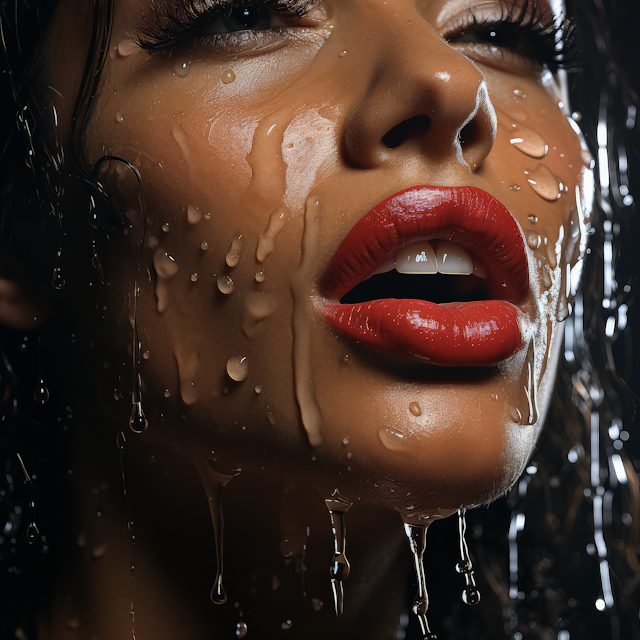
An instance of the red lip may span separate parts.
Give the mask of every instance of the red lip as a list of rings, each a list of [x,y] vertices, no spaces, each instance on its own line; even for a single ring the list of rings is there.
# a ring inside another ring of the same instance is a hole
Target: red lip
[[[527,257],[522,231],[505,206],[488,193],[473,187],[443,187],[419,186],[397,193],[376,206],[357,223],[338,248],[319,287],[325,302],[321,311],[329,325],[349,338],[374,348],[443,366],[490,366],[508,358],[524,346],[521,327],[527,323],[526,315],[513,303],[522,302],[529,292]],[[488,273],[489,300],[463,303],[437,304],[421,300],[385,299],[355,304],[339,304],[340,299],[404,246],[417,241],[435,239],[450,240],[472,251],[483,263]]]

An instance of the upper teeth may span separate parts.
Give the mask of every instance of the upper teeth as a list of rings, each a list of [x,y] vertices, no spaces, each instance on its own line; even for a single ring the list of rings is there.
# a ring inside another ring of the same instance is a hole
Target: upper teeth
[[[481,264],[478,264],[464,247],[449,241],[438,241],[435,252],[431,243],[427,241],[421,241],[405,246],[374,271],[373,275],[390,271],[395,268],[399,273],[408,274],[434,274],[438,273],[452,275],[469,275],[474,274],[482,278],[486,278],[486,272]]]

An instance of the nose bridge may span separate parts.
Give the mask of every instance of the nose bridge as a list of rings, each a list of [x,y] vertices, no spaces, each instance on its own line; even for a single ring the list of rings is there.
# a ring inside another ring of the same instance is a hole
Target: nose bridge
[[[358,103],[351,111],[352,115],[347,130],[347,148],[354,153],[356,163],[375,164],[382,154],[412,139],[421,138],[425,143],[424,149],[435,158],[450,155],[463,165],[476,166],[486,157],[496,135],[495,113],[489,99],[484,78],[479,68],[467,58],[449,46],[428,22],[414,14],[413,18],[387,22],[384,34],[371,49],[372,61],[368,75],[363,77],[365,88]],[[463,128],[474,129],[464,149],[460,133]]]

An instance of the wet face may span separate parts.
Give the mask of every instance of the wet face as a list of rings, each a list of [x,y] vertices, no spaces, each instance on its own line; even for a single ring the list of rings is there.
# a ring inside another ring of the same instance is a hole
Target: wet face
[[[188,452],[201,451],[222,465],[258,467],[289,484],[301,483],[385,504],[407,513],[445,511],[494,499],[517,478],[533,449],[549,400],[561,330],[584,245],[590,172],[554,73],[553,14],[545,2],[512,4],[491,0],[328,0],[295,16],[301,3],[275,3],[275,9],[228,9],[215,2],[179,3],[192,8],[193,24],[169,2],[118,0],[102,89],[87,134],[87,155],[127,221],[98,246],[108,297],[110,371],[125,361],[122,375],[130,375],[134,288],[137,276],[142,406],[150,423],[142,438],[169,439]],[[68,35],[89,29],[76,1],[62,3],[60,27],[51,31],[52,83],[72,104],[85,50]],[[107,410],[127,421],[128,400],[111,400]],[[105,155],[120,157],[138,170],[140,183],[127,163],[98,160]],[[524,30],[504,22],[521,20]]]

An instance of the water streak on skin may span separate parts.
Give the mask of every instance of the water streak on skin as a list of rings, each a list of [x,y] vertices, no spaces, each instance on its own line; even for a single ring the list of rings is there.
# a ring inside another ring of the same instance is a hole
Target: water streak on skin
[[[277,301],[271,296],[263,292],[250,292],[245,298],[245,303],[242,320],[242,330],[248,338],[253,338],[259,329],[262,322],[273,314],[277,309]]]
[[[343,582],[348,576],[350,572],[350,566],[346,554],[346,527],[344,521],[344,517],[352,503],[335,489],[330,498],[325,500],[328,509],[330,514],[334,541],[334,555],[331,567],[331,582],[336,616],[341,616],[344,612],[344,597]]]
[[[259,237],[256,253],[256,258],[258,262],[263,263],[271,254],[274,251],[277,237],[287,222],[285,209],[277,209],[271,214],[267,228]]]
[[[191,165],[191,155],[188,142],[188,136],[184,129],[175,125],[172,129],[172,135],[174,139],[178,145],[181,151],[185,161],[185,162],[189,168]]]
[[[181,396],[183,401],[186,405],[190,406],[196,403],[200,396],[199,392],[195,386],[195,382],[199,365],[199,356],[196,350],[188,352],[179,344],[175,343],[172,349],[177,362]]]
[[[157,309],[158,313],[163,313],[168,307],[168,289],[167,282],[177,274],[178,270],[178,266],[174,259],[165,251],[161,247],[154,253],[153,261],[157,276],[156,290],[157,304]]]
[[[293,275],[291,286],[294,304],[293,315],[293,357],[296,398],[300,409],[302,421],[311,446],[319,446],[322,442],[323,417],[316,399],[311,363],[311,335],[310,302],[307,292],[310,272],[313,266],[319,226],[319,202],[311,196],[306,203],[304,229],[302,243],[302,256],[299,268]]]
[[[228,252],[225,259],[227,265],[231,268],[233,268],[237,266],[241,258],[243,245],[244,241],[242,235],[240,235],[234,239]]]

